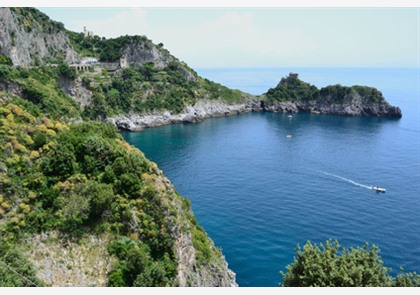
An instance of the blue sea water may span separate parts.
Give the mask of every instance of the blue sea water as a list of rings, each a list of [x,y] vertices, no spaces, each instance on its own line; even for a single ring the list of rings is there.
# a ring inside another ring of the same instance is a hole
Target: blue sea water
[[[228,117],[209,119],[199,124],[179,124],[149,129],[135,133],[123,133],[126,140],[139,148],[162,169],[180,194],[191,199],[194,214],[217,246],[221,247],[230,267],[236,273],[239,286],[277,286],[282,280],[280,273],[292,262],[297,244],[304,245],[307,240],[317,243],[336,238],[344,248],[362,246],[367,242],[379,246],[385,266],[392,268],[392,275],[398,274],[402,266],[405,272],[420,270],[420,81],[418,69],[312,69],[197,69],[200,75],[230,87],[256,94],[263,93],[291,71],[299,73],[301,79],[320,87],[332,84],[373,86],[381,90],[387,100],[402,109],[403,117],[399,119],[345,117],[308,114],[293,114],[293,118],[281,113],[254,113]],[[370,184],[387,188],[385,195],[369,189]]]

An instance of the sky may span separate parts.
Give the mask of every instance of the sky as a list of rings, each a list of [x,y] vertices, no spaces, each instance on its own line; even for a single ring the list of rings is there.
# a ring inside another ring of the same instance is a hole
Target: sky
[[[269,8],[115,8],[108,7],[84,8],[40,8],[39,9],[55,20],[62,22],[67,29],[79,32],[85,27],[97,35],[107,37],[117,37],[123,35],[145,35],[155,43],[161,43],[174,55],[194,68],[225,67],[419,67],[420,8],[289,8],[285,7]]]

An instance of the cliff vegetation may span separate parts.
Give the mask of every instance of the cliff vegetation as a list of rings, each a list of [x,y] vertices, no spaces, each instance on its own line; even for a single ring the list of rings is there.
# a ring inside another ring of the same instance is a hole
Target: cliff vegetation
[[[45,106],[39,102],[17,97],[1,91],[0,98],[0,222],[1,241],[0,260],[4,263],[0,267],[0,272],[8,275],[2,276],[1,286],[43,285],[47,279],[37,277],[36,267],[29,260],[44,253],[25,255],[26,252],[42,252],[42,249],[35,249],[24,242],[46,233],[55,233],[60,241],[81,241],[89,235],[96,236],[106,235],[107,254],[115,259],[107,275],[106,286],[175,286],[181,284],[177,277],[180,257],[177,253],[175,241],[180,234],[190,234],[197,268],[204,267],[211,259],[223,257],[197,223],[191,211],[190,204],[180,197],[164,177],[155,164],[147,160],[141,152],[126,143],[113,125],[96,122],[83,122],[69,125],[44,113]],[[72,264],[65,264],[71,272]],[[17,271],[11,273],[8,267]]]

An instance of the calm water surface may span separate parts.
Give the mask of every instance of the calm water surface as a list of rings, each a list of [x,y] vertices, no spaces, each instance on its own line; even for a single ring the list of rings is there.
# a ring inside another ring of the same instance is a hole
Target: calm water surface
[[[420,271],[420,176],[419,69],[199,69],[198,73],[214,81],[255,94],[263,93],[291,71],[299,72],[302,79],[320,87],[330,84],[355,85],[367,85],[377,87],[391,104],[401,106],[403,119],[358,118],[304,114],[294,114],[290,119],[286,114],[256,113],[208,120],[199,124],[177,124],[135,133],[123,133],[125,139],[142,150],[146,156],[157,163],[181,195],[191,199],[193,210],[199,222],[224,253],[231,269],[237,274],[237,281],[240,286],[277,286],[282,280],[279,272],[292,262],[297,244],[302,245],[308,240],[318,243],[331,238],[339,240],[343,247],[362,246],[366,242],[378,245],[385,265],[392,268],[394,276],[402,266],[405,271]],[[387,188],[386,194],[379,194],[369,189],[370,184]]]

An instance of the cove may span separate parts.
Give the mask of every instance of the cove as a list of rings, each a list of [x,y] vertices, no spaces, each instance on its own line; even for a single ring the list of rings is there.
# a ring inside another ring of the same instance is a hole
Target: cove
[[[292,118],[282,113],[252,113],[228,117],[210,119],[198,124],[175,124],[134,133],[122,133],[125,139],[143,151],[149,159],[156,162],[181,195],[191,199],[193,210],[199,222],[224,253],[231,269],[236,273],[238,286],[277,286],[281,281],[280,271],[293,261],[296,244],[302,245],[308,240],[317,243],[330,239],[338,239],[343,247],[363,246],[365,242],[377,245],[386,266],[391,267],[393,276],[398,273],[401,265],[405,272],[420,270],[420,222],[418,215],[420,200],[419,130],[416,122],[418,114],[412,109],[416,88],[399,89],[395,86],[384,95],[392,98],[394,94],[407,93],[404,98],[394,103],[402,108],[404,117],[400,120],[378,118],[326,116],[310,114],[293,114]],[[387,188],[386,194],[379,194],[368,188],[371,184]]]

